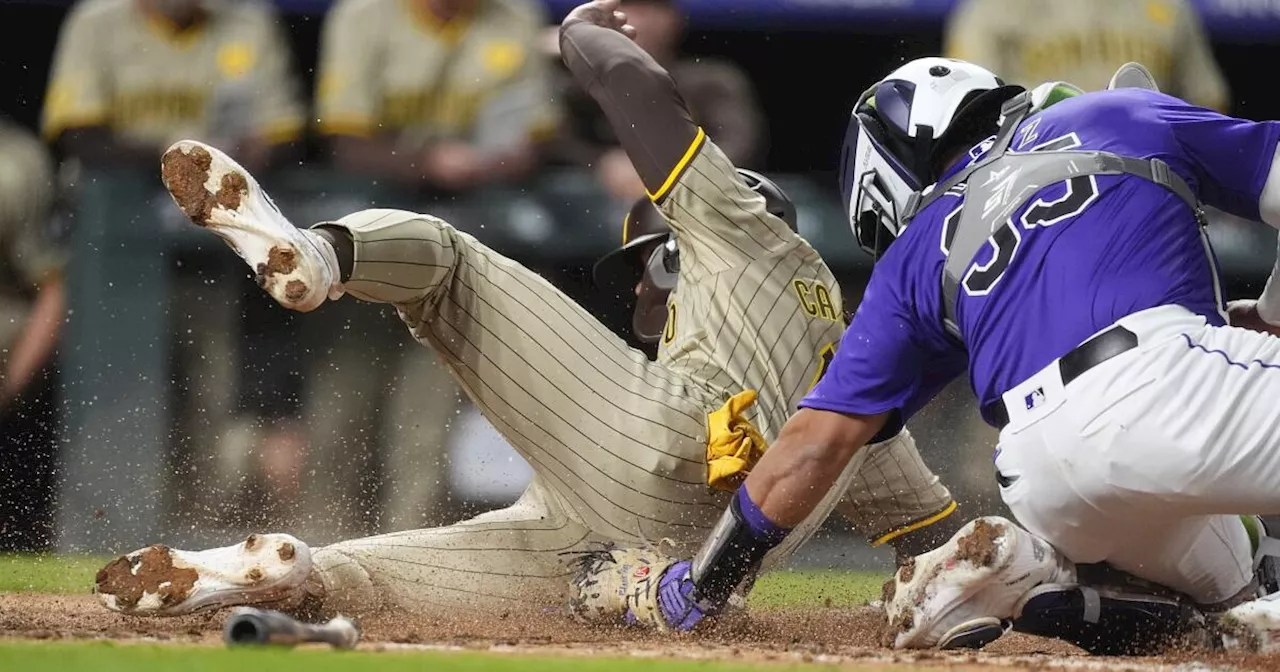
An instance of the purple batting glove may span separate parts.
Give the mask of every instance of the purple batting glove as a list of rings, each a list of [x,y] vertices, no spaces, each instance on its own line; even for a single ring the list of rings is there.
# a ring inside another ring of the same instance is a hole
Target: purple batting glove
[[[659,580],[658,601],[659,607],[665,621],[672,629],[683,632],[691,631],[706,616],[697,604],[696,591],[691,575],[691,561],[682,561],[671,566],[665,571]]]

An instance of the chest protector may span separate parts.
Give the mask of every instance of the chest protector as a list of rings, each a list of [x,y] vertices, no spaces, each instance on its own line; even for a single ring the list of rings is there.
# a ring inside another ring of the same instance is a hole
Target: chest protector
[[[1006,102],[1002,110],[1003,120],[991,147],[982,158],[929,190],[915,193],[904,207],[904,224],[944,194],[962,192],[965,200],[957,221],[948,233],[948,254],[941,278],[945,329],[956,339],[962,340],[956,316],[961,280],[990,236],[1019,209],[1044,187],[1073,178],[1092,175],[1132,175],[1157,184],[1173,193],[1191,208],[1202,229],[1206,222],[1202,204],[1184,180],[1159,159],[1135,159],[1097,150],[1057,150],[1049,148],[1025,152],[1013,152],[1008,149],[1019,125],[1031,111],[1031,94],[1024,92]]]

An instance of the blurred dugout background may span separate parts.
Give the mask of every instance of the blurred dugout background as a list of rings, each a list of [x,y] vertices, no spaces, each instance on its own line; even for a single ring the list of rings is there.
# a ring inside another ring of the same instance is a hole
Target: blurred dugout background
[[[432,212],[538,271],[621,332],[629,322],[627,297],[600,296],[589,284],[590,264],[619,240],[623,206],[640,188],[597,111],[564,81],[551,28],[574,3],[558,0],[137,0],[3,0],[0,4],[0,114],[0,340],[0,550],[123,551],[158,539],[175,545],[222,544],[247,530],[287,528],[314,542],[445,522],[515,499],[529,469],[460,395],[431,351],[414,343],[392,312],[349,301],[300,316],[285,312],[258,293],[242,264],[215,237],[187,225],[158,183],[158,150],[178,137],[198,137],[231,149],[259,175],[284,212],[299,225],[330,219],[373,204]],[[739,164],[773,173],[799,205],[801,232],[820,250],[856,303],[871,263],[853,244],[834,193],[833,171],[850,106],[863,88],[904,60],[947,50],[1034,82],[1065,78],[1086,86],[1127,59],[1149,63],[1166,88],[1199,103],[1254,119],[1280,117],[1270,66],[1280,42],[1280,3],[1242,0],[1108,0],[1103,10],[1081,0],[684,0],[675,8],[654,0],[629,0],[648,50],[669,65],[699,120]],[[911,425],[926,458],[958,495],[964,516],[1000,511],[989,465],[995,434],[978,420],[965,383],[960,381]],[[1266,228],[1224,218],[1212,233],[1232,297],[1256,295],[1272,265],[1275,233]],[[886,560],[832,526],[829,534],[804,551],[801,563],[875,566]]]

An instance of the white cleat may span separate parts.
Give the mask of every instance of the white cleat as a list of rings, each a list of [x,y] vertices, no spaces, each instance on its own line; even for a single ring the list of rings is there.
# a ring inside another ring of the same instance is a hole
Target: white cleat
[[[1044,582],[1075,583],[1074,571],[1049,544],[1001,517],[985,517],[969,522],[941,547],[916,557],[901,568],[884,587],[885,609],[894,648],[980,648],[1006,633],[1020,597]]]
[[[220,150],[194,140],[182,140],[171,146],[162,157],[162,180],[178,206],[191,221],[216,233],[254,270],[257,283],[285,307],[304,312],[317,308],[325,299],[341,297],[336,256],[328,244],[315,232],[297,228],[283,216],[249,172]]]
[[[1274,593],[1265,597],[1241,604],[1225,612],[1220,618],[1219,622],[1223,635],[1223,644],[1226,649],[1270,654],[1280,651],[1280,594]]]
[[[311,551],[306,544],[287,534],[253,534],[242,543],[232,546],[195,552],[172,549],[162,545],[154,545],[117,558],[97,573],[94,593],[108,610],[132,615],[175,616],[231,606],[250,606],[299,602],[305,595],[305,585],[312,568]]]

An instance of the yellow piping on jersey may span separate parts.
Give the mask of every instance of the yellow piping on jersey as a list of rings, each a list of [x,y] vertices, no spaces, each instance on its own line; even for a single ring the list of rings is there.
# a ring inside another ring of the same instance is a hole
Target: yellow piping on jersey
[[[48,141],[55,141],[66,131],[108,125],[109,118],[105,111],[98,110],[94,111],[87,111],[76,114],[69,114],[59,111],[47,110],[42,135]]]
[[[767,446],[766,441],[754,425],[742,415],[757,399],[757,391],[748,389],[733,396],[720,408],[707,415],[707,445],[708,485],[717,490],[732,491],[740,485],[763,454]]]
[[[703,129],[699,127],[695,136],[690,145],[682,157],[673,168],[657,192],[647,192],[650,199],[656,202],[665,196],[699,151],[706,137]]]
[[[955,501],[952,501],[941,511],[933,515],[890,532],[870,542],[873,547],[882,545],[890,541],[906,534],[923,528],[936,523],[944,519],[956,511],[958,507]]]

